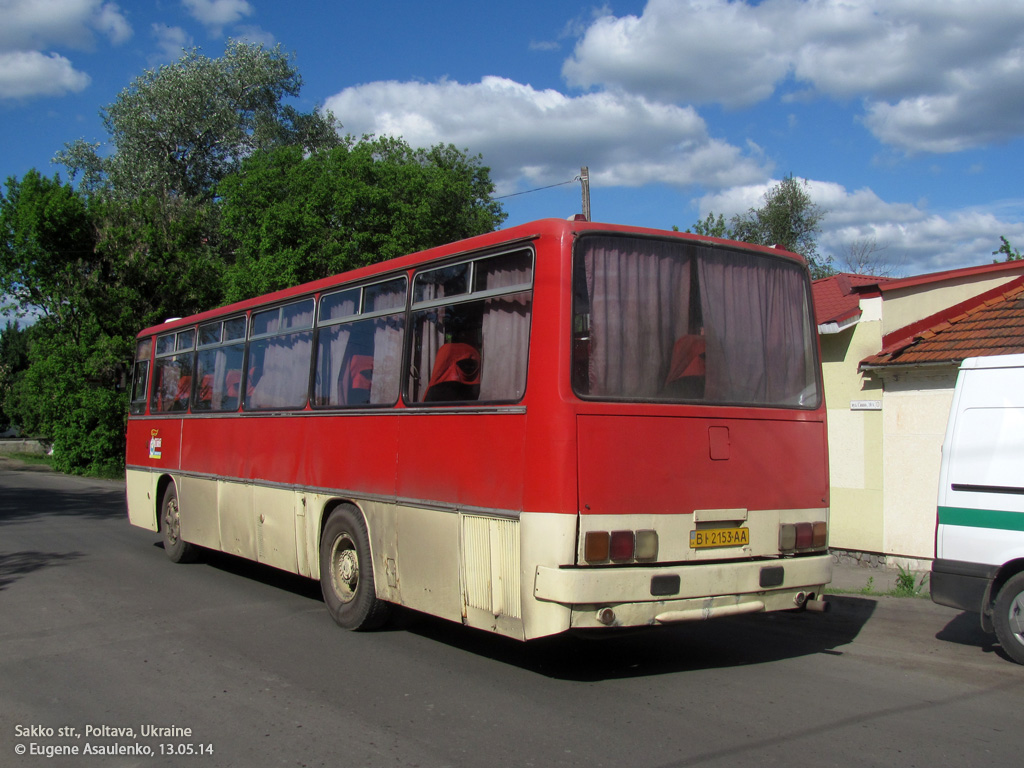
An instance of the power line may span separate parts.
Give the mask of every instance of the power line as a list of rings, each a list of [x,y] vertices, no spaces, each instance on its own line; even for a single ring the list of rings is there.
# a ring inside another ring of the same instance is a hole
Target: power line
[[[543,190],[575,183],[581,180],[578,175],[574,179],[558,183],[537,188],[509,194],[502,196],[490,198],[493,200],[499,200]]]

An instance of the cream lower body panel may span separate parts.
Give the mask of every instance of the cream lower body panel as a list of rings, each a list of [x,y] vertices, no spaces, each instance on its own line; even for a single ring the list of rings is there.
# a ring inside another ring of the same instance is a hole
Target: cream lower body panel
[[[260,484],[184,474],[128,469],[127,478],[130,522],[156,532],[159,478],[169,475],[178,487],[183,539],[313,578],[319,579],[319,537],[324,517],[338,502],[353,503],[363,514],[369,531],[376,595],[381,599],[463,624],[523,640],[552,635],[576,627],[601,627],[597,611],[611,606],[616,625],[633,626],[674,621],[683,615],[791,608],[797,591],[816,591],[831,578],[828,556],[766,561],[631,568],[585,568],[563,567],[576,561],[578,517],[574,514],[504,512],[421,505],[406,501],[359,498],[358,494]],[[678,595],[658,599],[650,595],[651,576],[679,574],[683,589]],[[761,566],[784,565],[787,578],[779,588],[765,591],[757,586]]]
[[[563,568],[537,566],[534,593],[537,600],[572,606],[571,627],[576,628],[653,625],[747,613],[794,609],[810,594],[819,595],[825,584],[831,582],[831,557],[827,554],[767,560],[684,564],[667,566]],[[761,587],[762,571],[765,567],[772,569],[778,585],[769,588]],[[672,594],[654,595],[657,582],[677,585]]]
[[[160,474],[154,472],[126,469],[126,491],[128,507],[129,521],[134,525],[153,531],[158,531],[157,508],[159,501],[156,497],[157,485]]]

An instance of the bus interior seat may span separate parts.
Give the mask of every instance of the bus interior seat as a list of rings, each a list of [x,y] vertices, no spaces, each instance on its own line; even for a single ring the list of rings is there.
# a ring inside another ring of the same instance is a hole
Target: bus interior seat
[[[669,372],[666,378],[662,393],[673,398],[692,399],[700,399],[704,397],[706,367],[706,339],[700,334],[686,334],[677,339],[673,347]]]
[[[424,398],[427,402],[476,400],[479,394],[481,359],[480,354],[472,345],[459,342],[451,342],[442,345],[435,360],[431,377]]]
[[[212,401],[213,375],[209,374],[205,374],[201,379],[197,396],[198,401],[204,405],[208,409]]]
[[[353,354],[339,377],[339,403],[343,405],[356,405],[369,403],[370,399],[374,361],[373,355]]]
[[[190,375],[181,375],[178,380],[176,393],[170,409],[174,411],[186,410],[188,407],[192,378]]]

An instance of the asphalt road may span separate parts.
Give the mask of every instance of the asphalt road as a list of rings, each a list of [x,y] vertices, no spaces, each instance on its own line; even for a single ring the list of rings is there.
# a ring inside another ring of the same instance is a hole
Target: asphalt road
[[[427,617],[403,614],[394,628],[374,633],[347,633],[332,624],[313,582],[219,555],[190,566],[169,563],[155,534],[131,527],[126,521],[123,484],[0,468],[0,766],[421,766],[613,766],[627,768],[702,766],[900,766],[1019,766],[1024,745],[1024,667],[1009,663],[972,617],[917,599],[834,596],[832,613],[749,616],[595,640],[564,636],[524,645]],[[115,746],[151,754],[94,754]],[[46,755],[77,748],[77,756]]]

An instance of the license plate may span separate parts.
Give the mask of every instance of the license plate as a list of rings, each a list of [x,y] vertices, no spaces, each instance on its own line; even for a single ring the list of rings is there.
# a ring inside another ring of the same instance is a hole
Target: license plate
[[[749,545],[749,528],[743,527],[739,528],[705,529],[690,531],[690,548],[735,547]]]

